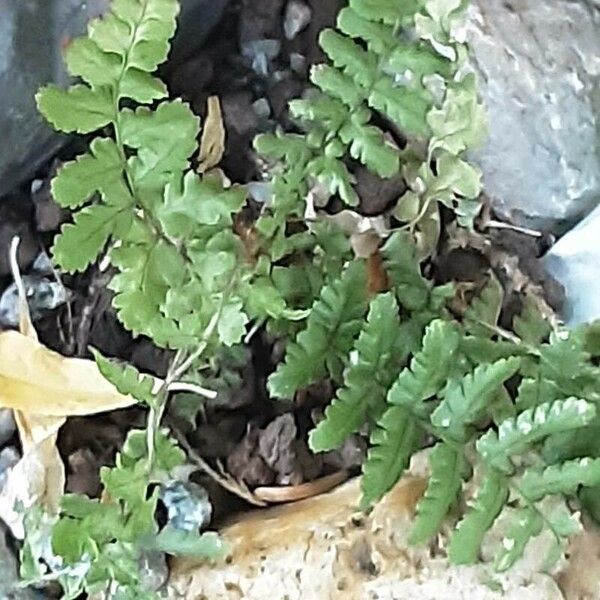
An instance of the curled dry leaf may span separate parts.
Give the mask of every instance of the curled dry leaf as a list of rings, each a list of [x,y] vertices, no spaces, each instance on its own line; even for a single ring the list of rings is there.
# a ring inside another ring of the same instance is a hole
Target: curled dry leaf
[[[207,115],[204,126],[201,141],[198,170],[201,173],[205,173],[219,164],[224,154],[226,133],[224,127],[220,102],[218,96],[210,96],[207,102]]]

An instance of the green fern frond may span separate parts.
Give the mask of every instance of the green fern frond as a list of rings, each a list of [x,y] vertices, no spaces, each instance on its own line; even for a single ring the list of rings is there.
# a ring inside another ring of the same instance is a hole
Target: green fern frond
[[[544,523],[544,519],[536,509],[531,507],[526,507],[519,510],[511,519],[512,523],[506,535],[503,539],[502,546],[495,557],[494,564],[496,571],[501,572],[505,571],[512,567],[515,563],[523,554],[527,545],[532,538],[541,533]]]
[[[482,485],[472,505],[453,533],[448,550],[448,557],[453,564],[471,564],[476,562],[484,535],[491,527],[507,501],[508,495],[508,487],[505,477],[493,468],[485,473]]]
[[[51,185],[58,204],[75,210],[72,223],[63,226],[53,248],[54,260],[68,272],[82,271],[105,251],[118,272],[108,286],[115,292],[113,303],[124,326],[135,334],[148,335],[157,345],[180,349],[194,346],[216,312],[227,313],[230,325],[220,324],[215,330],[220,342],[230,344],[241,340],[248,320],[240,297],[224,301],[225,289],[229,294],[240,270],[251,271],[243,262],[243,246],[232,230],[233,218],[246,199],[240,188],[225,189],[223,182],[215,176],[200,177],[190,170],[190,158],[196,151],[200,120],[180,100],[166,101],[167,87],[152,74],[167,57],[179,7],[177,0],[115,0],[105,16],[90,23],[87,37],[72,42],[65,57],[70,73],[85,81],[64,91],[52,85],[41,89],[37,96],[38,106],[49,122],[62,131],[88,133],[109,125],[106,136],[92,140],[89,151],[62,167]],[[174,299],[174,289],[182,292]]]
[[[426,307],[430,296],[430,285],[424,278],[421,273],[416,246],[409,232],[395,232],[388,240],[381,250],[385,268],[400,302],[405,308],[415,311],[422,310]]]
[[[426,491],[417,506],[417,514],[410,533],[409,540],[411,544],[418,544],[426,541],[438,532],[446,515],[458,499],[462,486],[463,476],[466,469],[466,462],[461,452],[442,442],[436,445],[431,454],[429,462],[431,469],[431,473]]]
[[[310,447],[318,453],[340,447],[346,438],[361,427],[367,416],[370,406],[379,412],[388,388],[392,381],[395,372],[396,352],[396,342],[400,328],[397,303],[391,292],[377,296],[372,300],[366,322],[354,346],[354,354],[344,376],[344,384],[338,391],[336,397],[325,412],[325,417],[310,434],[309,439]]]
[[[451,323],[441,320],[433,320],[427,328],[424,335],[422,349],[414,355],[409,365],[400,374],[389,392],[387,400],[390,405],[400,405],[419,412],[422,402],[437,393],[445,380],[455,359],[455,353],[459,343],[458,331]]]
[[[600,485],[600,459],[586,458],[568,461],[561,464],[552,465],[542,469],[535,469],[531,468],[525,471],[519,485],[519,490],[522,495],[532,502],[540,500],[545,496],[558,494],[573,495],[580,486],[593,487]]]
[[[122,394],[130,396],[137,400],[149,406],[153,406],[155,399],[155,394],[156,380],[152,377],[141,373],[131,365],[119,365],[103,356],[98,350],[92,350],[98,368],[104,377],[115,386],[118,391]]]
[[[337,281],[323,288],[319,299],[315,302],[307,320],[306,327],[287,348],[285,358],[268,380],[269,391],[274,398],[291,399],[298,390],[306,387],[328,374],[336,376],[340,371],[341,361],[351,349],[355,336],[360,330],[360,320],[366,311],[366,288],[364,263],[360,262],[353,262]]]
[[[477,450],[486,462],[495,468],[509,474],[513,472],[513,465],[510,458],[529,449],[538,442],[551,435],[583,427],[590,423],[596,415],[596,409],[594,405],[582,399],[569,398],[542,404],[533,409],[529,409],[521,413],[517,417],[508,419],[500,424],[497,432],[493,430],[487,431],[476,443]]]
[[[421,428],[413,416],[402,406],[392,406],[383,414],[376,427],[371,434],[370,441],[372,445],[368,452],[367,458],[363,466],[363,472],[361,482],[362,495],[361,502],[361,508],[365,510],[378,500],[393,487],[409,464],[410,458],[416,450],[423,435]]]
[[[490,273],[488,281],[478,296],[475,297],[465,312],[464,316],[464,320],[467,331],[472,334],[479,337],[492,337],[494,334],[494,329],[497,325],[502,307],[504,296],[504,291],[501,284],[493,273]]]
[[[551,328],[548,322],[540,312],[536,303],[532,296],[528,294],[524,298],[522,310],[520,314],[515,316],[513,320],[513,331],[526,343],[534,345],[541,343],[550,333]]]
[[[466,375],[461,379],[451,379],[448,384],[443,394],[443,400],[431,416],[431,423],[439,430],[441,434],[457,441],[465,441],[467,433],[467,427],[477,421],[499,387],[519,370],[520,362],[519,358],[512,357],[508,359],[501,359],[491,364],[482,364]]]

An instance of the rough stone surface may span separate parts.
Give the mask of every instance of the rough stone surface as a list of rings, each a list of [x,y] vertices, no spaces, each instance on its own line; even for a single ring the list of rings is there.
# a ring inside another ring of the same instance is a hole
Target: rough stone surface
[[[484,565],[450,567],[442,552],[433,547],[410,547],[407,538],[416,504],[425,487],[425,480],[406,476],[367,516],[357,510],[360,493],[358,479],[349,482],[331,492],[293,504],[244,514],[236,522],[221,529],[220,533],[230,549],[229,559],[213,565],[186,560],[173,560],[168,599],[257,600],[286,598],[290,600],[411,600],[467,599],[488,600],[564,600],[556,583],[550,576],[540,573],[540,564],[546,554],[533,546],[511,571],[495,576],[495,587],[490,586],[490,573]]]
[[[52,133],[37,113],[34,96],[40,86],[49,82],[65,84],[67,79],[62,60],[61,48],[73,37],[82,33],[88,20],[102,13],[108,4],[108,0],[2,0],[0,11],[0,104],[0,129],[2,136],[0,143],[0,197],[33,174],[37,168],[55,152],[61,143],[61,138]],[[180,21],[180,31],[174,44],[173,55],[174,60],[183,60],[200,46],[219,20],[228,0],[183,0]]]
[[[600,201],[600,145],[598,139],[600,100],[598,84],[600,73],[600,2],[596,0],[554,0],[550,2],[535,0],[475,0],[471,7],[467,34],[474,54],[473,62],[480,76],[482,95],[488,109],[490,124],[489,138],[484,148],[474,155],[484,172],[485,187],[500,212],[519,223],[550,228],[559,231],[591,210]]]

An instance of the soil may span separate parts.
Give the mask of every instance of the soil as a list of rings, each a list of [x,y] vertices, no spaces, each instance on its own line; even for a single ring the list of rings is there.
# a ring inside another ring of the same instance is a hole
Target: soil
[[[170,61],[162,70],[171,92],[189,102],[196,113],[204,116],[207,97],[216,93],[221,100],[228,141],[222,167],[232,181],[246,183],[258,176],[251,143],[256,133],[290,126],[286,109],[289,100],[300,95],[307,86],[309,66],[323,58],[316,42],[319,31],[333,23],[341,0],[306,0],[312,15],[306,28],[289,41],[284,34],[286,0],[238,0],[229,2],[224,18],[202,49],[180,62]],[[221,357],[218,375],[227,376],[228,385],[215,402],[200,408],[197,399],[178,398],[167,416],[169,425],[185,437],[195,452],[214,466],[222,465],[234,480],[251,488],[257,486],[299,484],[340,469],[357,470],[365,451],[365,442],[357,435],[341,450],[316,457],[309,452],[305,437],[333,392],[327,382],[306,391],[297,403],[271,403],[266,396],[265,379],[273,367],[273,342],[259,331],[242,357]],[[133,339],[117,322],[106,285],[106,275],[94,266],[83,274],[61,278],[71,295],[68,304],[50,312],[36,323],[42,342],[68,356],[89,356],[88,346],[94,346],[107,355],[130,361],[141,370],[164,376],[171,354],[155,348],[147,338]],[[55,233],[68,216],[53,203],[48,184],[58,164],[81,151],[81,141],[71,141],[34,179],[0,201],[0,291],[11,283],[7,261],[10,240],[16,233],[21,237],[20,268],[26,274],[41,249],[49,250]],[[99,492],[98,467],[111,463],[129,428],[143,425],[143,411],[132,409],[83,419],[70,419],[60,433],[59,447],[68,469],[67,490],[95,495]],[[515,255],[520,270],[539,284],[554,307],[560,302],[560,293],[539,270],[536,261],[541,249],[535,239],[505,230],[496,230],[480,248],[454,248],[447,237],[441,243],[437,257],[429,267],[437,280],[480,281],[490,267],[502,270],[492,259],[496,250]],[[375,182],[366,177],[361,179],[362,203],[359,211],[368,216],[380,214],[404,188],[403,181]],[[214,525],[232,512],[249,506],[205,475],[197,477],[207,487],[214,509]]]

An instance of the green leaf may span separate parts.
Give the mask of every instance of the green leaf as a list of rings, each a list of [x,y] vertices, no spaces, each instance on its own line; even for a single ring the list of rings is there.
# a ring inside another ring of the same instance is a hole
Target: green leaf
[[[575,494],[579,486],[592,487],[600,485],[600,458],[592,459],[588,457],[569,461],[560,464],[552,465],[542,469],[531,468],[526,470],[519,485],[519,492],[530,501],[535,502],[548,495],[554,495],[558,494],[569,495]]]
[[[90,152],[80,156],[74,161],[64,164],[59,170],[57,175],[52,181],[52,194],[57,203],[63,207],[76,208],[90,199],[93,194],[97,192],[102,193],[110,204],[113,195],[120,200],[127,192],[125,186],[124,171],[124,159],[120,156],[118,148],[113,139],[103,138],[97,138],[90,144]]]
[[[242,301],[233,299],[223,307],[218,324],[218,331],[220,341],[227,346],[232,346],[240,342],[246,333],[246,326],[249,320],[243,309]]]
[[[366,322],[354,346],[355,354],[344,375],[344,385],[337,392],[336,397],[325,412],[325,417],[310,434],[309,441],[312,450],[318,452],[330,450],[341,446],[346,438],[361,427],[371,406],[379,408],[383,403],[387,390],[393,379],[397,340],[400,327],[397,303],[391,292],[377,296],[372,300]]]
[[[515,316],[513,320],[513,331],[526,343],[534,345],[538,344],[548,336],[551,330],[549,323],[540,312],[535,301],[531,295],[526,295],[523,304],[523,308],[520,314]]]
[[[570,398],[546,403],[520,413],[517,417],[508,419],[500,424],[497,432],[491,428],[476,442],[477,449],[480,454],[490,465],[507,473],[512,473],[513,467],[510,457],[528,450],[536,443],[551,435],[583,427],[592,421],[596,414],[595,406],[582,399]]]
[[[105,378],[114,385],[121,394],[132,396],[133,398],[150,406],[153,406],[155,402],[155,396],[153,392],[155,385],[155,379],[141,373],[131,365],[119,365],[103,356],[98,350],[92,349],[92,353],[100,371]]]
[[[495,557],[494,564],[496,570],[502,572],[507,570],[512,567],[515,563],[523,554],[526,546],[531,539],[541,533],[544,523],[543,518],[535,508],[527,507],[519,510],[512,519],[512,524],[509,529],[507,534],[503,539],[501,548]]]
[[[199,128],[199,119],[193,114],[188,106],[180,101],[164,102],[154,111],[146,107],[139,107],[134,111],[126,109],[120,113],[119,126],[123,143],[130,148],[137,150],[137,154],[129,160],[132,175],[139,185],[161,187],[169,180],[172,173],[180,174],[188,165],[188,158],[196,151]]]
[[[213,532],[206,532],[202,534],[192,531],[177,529],[168,525],[151,541],[146,544],[152,548],[173,556],[181,556],[194,558],[215,559],[223,557],[227,551],[227,547],[218,535]]]
[[[104,52],[117,54],[123,59],[125,68],[133,67],[151,73],[166,59],[169,49],[169,41],[175,30],[175,19],[179,9],[177,0],[118,0],[112,3],[111,12],[101,19],[94,20],[89,26],[89,36]]]
[[[400,374],[388,394],[387,399],[388,404],[395,405],[401,405],[411,410],[420,412],[420,406],[422,402],[437,393],[445,380],[455,360],[455,355],[459,342],[459,335],[453,324],[442,320],[433,320],[424,333],[422,349],[414,355],[409,365]]]
[[[425,542],[439,531],[445,517],[456,501],[461,491],[463,477],[466,466],[466,461],[460,452],[443,442],[437,444],[433,450],[430,457],[431,473],[427,488],[423,497],[417,505],[417,514],[411,530],[409,540],[411,544],[419,544]]]
[[[368,98],[368,105],[385,115],[400,128],[405,134],[425,137],[430,134],[430,129],[426,119],[427,114],[431,106],[431,100],[423,91],[409,89],[395,84],[394,80],[388,77],[381,77],[375,84]]]
[[[386,140],[381,132],[377,127],[363,123],[351,118],[340,129],[339,134],[340,138],[345,144],[349,144],[350,155],[355,159],[359,160],[372,171],[376,173],[383,178],[389,178],[400,172],[400,154],[398,148]]]
[[[56,238],[53,250],[54,259],[61,268],[68,272],[82,271],[96,259],[109,239],[116,226],[116,221],[124,209],[114,206],[96,204],[86,207],[74,214],[74,222],[63,226],[60,235]]]
[[[399,300],[403,306],[410,310],[422,310],[427,304],[430,294],[430,285],[421,275],[416,246],[410,234],[406,232],[395,232],[389,239],[381,250],[386,270],[395,288]]]
[[[362,496],[361,501],[361,508],[365,510],[378,500],[395,485],[408,465],[411,456],[416,450],[422,435],[420,428],[411,414],[404,408],[400,406],[392,406],[383,415],[371,435],[372,446],[369,450],[366,461],[363,466],[363,473],[361,483]]]
[[[431,416],[431,423],[439,430],[441,434],[457,441],[465,441],[467,436],[467,426],[473,423],[480,417],[482,412],[491,401],[498,388],[518,371],[520,364],[519,358],[512,357],[508,359],[501,359],[491,364],[484,364],[480,365],[460,379],[451,379],[446,386],[443,400]]]
[[[490,273],[489,279],[479,295],[475,297],[465,312],[464,317],[466,328],[471,334],[482,337],[492,337],[496,328],[502,307],[504,298],[504,291],[502,286],[494,274]]]
[[[393,28],[374,21],[359,15],[357,11],[349,7],[345,7],[339,12],[337,20],[337,25],[340,31],[353,38],[366,41],[369,50],[378,54],[386,54],[392,50],[398,43],[397,37],[394,34]]]
[[[427,122],[431,128],[433,135],[430,148],[435,149],[440,148],[454,155],[458,155],[466,150],[477,146],[485,136],[487,129],[487,122],[485,109],[478,99],[476,81],[474,75],[470,74],[448,88],[444,102],[440,109],[433,108],[427,115]]]
[[[40,89],[36,96],[38,109],[55,129],[67,133],[90,133],[107,125],[113,121],[116,115],[116,110],[109,92],[105,87],[99,90],[93,90],[85,85],[76,85],[65,91],[53,85],[49,85]]]
[[[449,560],[454,564],[471,564],[476,562],[484,535],[493,524],[508,499],[508,486],[503,475],[493,469],[486,472],[483,482],[472,505],[457,527],[452,537],[448,550]]]
[[[285,358],[268,380],[268,388],[273,397],[287,399],[293,398],[295,392],[309,385],[333,370],[340,360],[349,352],[355,336],[360,328],[360,321],[366,309],[366,287],[364,263],[356,261],[347,268],[339,279],[322,289],[319,299],[315,302],[307,320],[306,328],[298,334],[295,341],[288,345]]]

